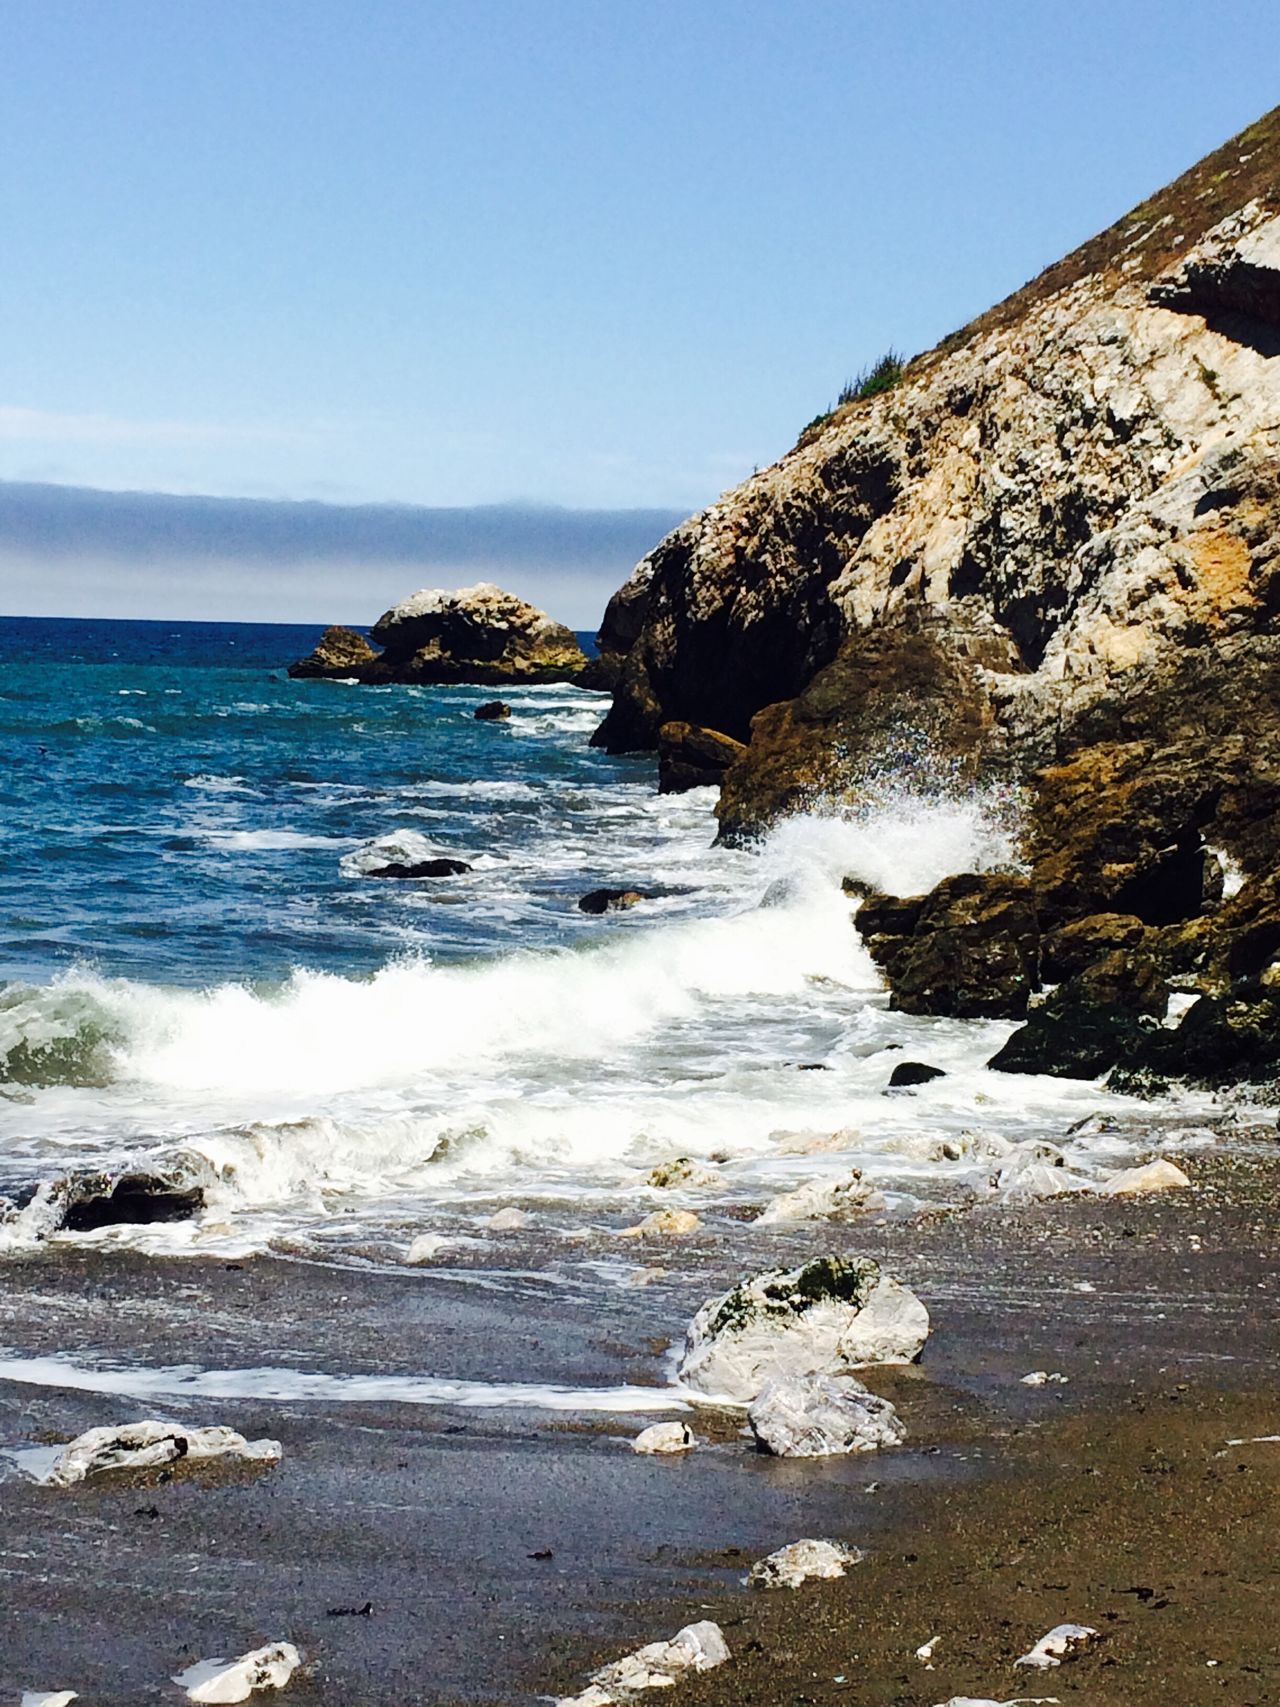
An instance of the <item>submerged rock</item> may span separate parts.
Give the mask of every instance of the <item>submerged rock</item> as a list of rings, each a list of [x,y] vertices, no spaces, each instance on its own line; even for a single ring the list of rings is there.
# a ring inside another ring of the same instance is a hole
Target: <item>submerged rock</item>
[[[488,722],[493,721],[504,721],[510,719],[512,712],[511,706],[499,700],[482,703],[474,712],[473,716],[475,720]]]
[[[682,1454],[695,1449],[698,1443],[692,1429],[684,1422],[675,1421],[654,1424],[642,1431],[630,1444],[634,1453],[645,1455],[667,1455]]]
[[[843,1576],[848,1568],[861,1562],[865,1556],[860,1549],[833,1541],[805,1538],[784,1546],[754,1564],[746,1579],[749,1586],[764,1589],[796,1589],[809,1580],[832,1580]]]
[[[647,891],[633,888],[601,888],[584,895],[578,902],[579,911],[592,915],[601,915],[609,911],[629,910],[651,897]]]
[[[919,1086],[946,1075],[944,1070],[925,1063],[913,1061],[903,1061],[894,1067],[889,1080],[889,1089],[895,1089]]]
[[[759,1447],[775,1456],[793,1458],[809,1458],[872,1451],[901,1444],[906,1432],[892,1403],[869,1392],[860,1382],[848,1376],[840,1379],[820,1376],[788,1376],[769,1381],[748,1408],[748,1421]]]
[[[680,1380],[697,1390],[745,1405],[758,1395],[767,1382],[785,1376],[833,1374],[869,1363],[908,1363],[918,1357],[929,1332],[928,1312],[918,1298],[894,1278],[883,1275],[875,1260],[821,1257],[792,1270],[769,1270],[704,1303],[689,1325],[678,1371]]]
[[[843,1221],[856,1219],[865,1214],[885,1207],[884,1195],[864,1180],[860,1170],[854,1168],[848,1175],[832,1181],[814,1180],[775,1198],[765,1207],[758,1219],[758,1224],[777,1224],[809,1220]]]
[[[413,862],[392,861],[380,866],[369,866],[362,875],[375,878],[408,879],[437,878],[465,874],[472,870],[471,865],[459,859],[448,857],[434,857],[429,859]]]
[[[177,1675],[173,1680],[185,1688],[188,1700],[209,1707],[242,1702],[255,1692],[281,1689],[287,1684],[301,1663],[301,1654],[290,1642],[276,1642],[252,1651],[235,1661],[213,1660],[202,1662]]]
[[[100,1474],[151,1469],[184,1460],[194,1462],[229,1459],[256,1464],[275,1464],[283,1457],[280,1442],[267,1439],[251,1441],[227,1427],[186,1428],[157,1421],[93,1428],[76,1438],[61,1453],[42,1480],[48,1486],[69,1487]]]
[[[335,625],[327,628],[312,654],[289,666],[288,675],[295,678],[350,678],[376,661],[378,654],[363,635],[349,627]]]
[[[680,1157],[653,1167],[645,1182],[650,1186],[659,1189],[696,1189],[718,1187],[724,1183],[719,1173],[687,1157]]]

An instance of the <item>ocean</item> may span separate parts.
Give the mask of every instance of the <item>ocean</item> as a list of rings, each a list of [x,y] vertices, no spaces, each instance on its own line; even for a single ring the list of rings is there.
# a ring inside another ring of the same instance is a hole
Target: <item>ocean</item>
[[[289,680],[285,668],[318,638],[312,627],[7,619],[0,623],[4,859],[0,866],[0,1195],[0,1253],[54,1240],[202,1256],[286,1251],[291,1260],[397,1265],[421,1233],[443,1240],[435,1263],[502,1277],[511,1252],[485,1225],[498,1209],[517,1207],[538,1234],[519,1264],[602,1294],[627,1285],[647,1258],[615,1234],[661,1204],[678,1203],[737,1230],[747,1253],[755,1209],[796,1184],[861,1168],[894,1214],[984,1194],[1009,1146],[1051,1140],[1080,1175],[1124,1161],[1126,1142],[1105,1120],[1070,1128],[1114,1099],[1090,1085],[992,1074],[984,1066],[1012,1027],[896,1015],[856,934],[846,875],[910,894],[953,872],[1010,860],[1017,806],[999,794],[885,792],[855,814],[819,807],[747,850],[716,847],[713,790],[658,796],[651,756],[608,757],[587,745],[606,698],[566,686],[512,689],[509,722],[477,723],[473,711],[492,691]],[[151,1169],[201,1186],[205,1210],[189,1221],[57,1231],[47,1212],[48,1187],[79,1169]],[[654,1166],[686,1155],[716,1172],[716,1189],[672,1193],[646,1183]],[[454,877],[399,882],[369,875],[379,862],[455,856],[471,869]],[[590,917],[576,902],[597,886],[637,887],[653,897],[631,911]],[[887,1091],[893,1065],[912,1058],[946,1070],[910,1095]]]

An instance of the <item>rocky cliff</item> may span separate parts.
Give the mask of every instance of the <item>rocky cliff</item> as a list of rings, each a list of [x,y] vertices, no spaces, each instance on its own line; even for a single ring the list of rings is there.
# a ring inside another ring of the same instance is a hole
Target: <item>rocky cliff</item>
[[[656,746],[664,724],[689,723],[750,743],[727,767],[720,804],[722,834],[742,838],[798,805],[855,799],[869,776],[947,763],[960,774],[1000,773],[1026,782],[1031,911],[1050,932],[1104,913],[1137,918],[1140,931],[1182,932],[1177,944],[1155,942],[1162,973],[1225,989],[1234,931],[1265,906],[1258,890],[1280,848],[1280,280],[1280,108],[938,349],[913,360],[891,391],[843,406],[805,432],[793,451],[666,537],[611,602],[602,635],[621,671],[612,709],[595,739],[613,750]],[[1240,893],[1164,877],[1203,862],[1206,848]],[[946,929],[943,903],[918,909],[907,934]],[[1021,939],[1014,955],[1034,990],[1042,961]],[[887,969],[920,963],[885,939]],[[1006,1011],[1025,1010],[1025,987]]]

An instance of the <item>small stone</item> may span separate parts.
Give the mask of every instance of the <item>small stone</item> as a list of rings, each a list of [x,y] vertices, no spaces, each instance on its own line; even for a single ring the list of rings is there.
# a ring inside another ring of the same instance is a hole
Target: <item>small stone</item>
[[[698,1443],[692,1429],[683,1421],[656,1423],[642,1431],[631,1443],[632,1449],[636,1454],[651,1455],[667,1455],[682,1454],[694,1449]]]
[[[533,1216],[515,1206],[509,1206],[497,1212],[482,1223],[484,1229],[495,1232],[518,1231],[533,1226]]]
[[[86,1431],[66,1446],[42,1480],[48,1486],[69,1487],[94,1476],[110,1472],[143,1470],[168,1465],[184,1459],[194,1462],[225,1458],[254,1463],[275,1464],[283,1457],[280,1442],[264,1439],[253,1441],[226,1427],[189,1429],[155,1420],[113,1427],[100,1427]]]
[[[859,1170],[854,1169],[847,1175],[832,1181],[812,1181],[772,1200],[758,1218],[759,1224],[777,1224],[809,1220],[846,1221],[885,1207],[884,1195],[865,1182]]]
[[[51,1692],[24,1691],[21,1697],[20,1707],[68,1707],[71,1702],[78,1698],[78,1692],[68,1690]]]
[[[1064,1623],[1053,1628],[1026,1653],[1014,1661],[1014,1665],[1040,1669],[1050,1669],[1086,1650],[1098,1640],[1099,1632],[1092,1627],[1071,1623]]]
[[[724,1183],[719,1174],[688,1157],[680,1157],[653,1167],[645,1182],[655,1189],[688,1189],[718,1187]]]
[[[254,1692],[270,1689],[277,1690],[286,1685],[301,1662],[299,1651],[291,1643],[277,1642],[250,1652],[233,1662],[214,1660],[202,1662],[175,1676],[174,1681],[186,1689],[188,1700],[211,1707],[220,1707],[245,1700]]]
[[[862,1561],[864,1555],[859,1549],[828,1540],[802,1539],[781,1548],[754,1564],[746,1580],[750,1586],[765,1589],[796,1589],[808,1580],[829,1580],[843,1576],[847,1568]]]
[[[760,1448],[776,1456],[792,1458],[823,1457],[870,1451],[901,1444],[906,1432],[891,1402],[871,1394],[858,1380],[815,1377],[778,1379],[767,1384],[748,1409],[748,1422]]]
[[[1119,1171],[1108,1177],[1101,1187],[1101,1194],[1111,1196],[1143,1195],[1162,1191],[1190,1187],[1190,1177],[1174,1163],[1162,1158],[1144,1165]]]
[[[693,1212],[680,1209],[660,1209],[646,1216],[637,1224],[622,1230],[620,1237],[671,1236],[682,1236],[693,1232],[701,1225],[700,1218]]]
[[[1041,1370],[1035,1370],[1020,1378],[1021,1384],[1031,1387],[1042,1387],[1048,1385],[1058,1385],[1067,1384],[1069,1379],[1066,1375],[1059,1372],[1049,1372]]]
[[[454,1242],[440,1235],[428,1233],[416,1237],[406,1250],[404,1260],[408,1265],[421,1265],[431,1263]]]

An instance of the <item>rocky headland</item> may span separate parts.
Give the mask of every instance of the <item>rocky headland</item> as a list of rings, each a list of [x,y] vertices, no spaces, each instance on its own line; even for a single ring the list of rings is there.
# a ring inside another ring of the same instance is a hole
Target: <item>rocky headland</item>
[[[383,614],[370,632],[379,651],[354,629],[330,626],[312,654],[289,667],[290,676],[353,679],[367,683],[534,685],[563,682],[601,686],[599,662],[587,658],[572,631],[532,605],[488,582],[455,591],[422,588]]]
[[[1025,1019],[996,1065],[1090,1077],[1115,1069],[1128,1089],[1157,1088],[1170,1076],[1212,1084],[1271,1079],[1280,1058],[1280,108],[985,315],[908,364],[889,388],[844,403],[808,427],[790,453],[675,530],[639,565],[609,605],[598,643],[619,674],[612,707],[594,740],[611,751],[657,749],[665,788],[721,779],[721,838],[741,842],[795,809],[857,806],[885,784],[1001,781],[1020,791],[1024,827],[1018,869],[949,879],[928,896],[866,898],[858,922],[904,1011]]]

